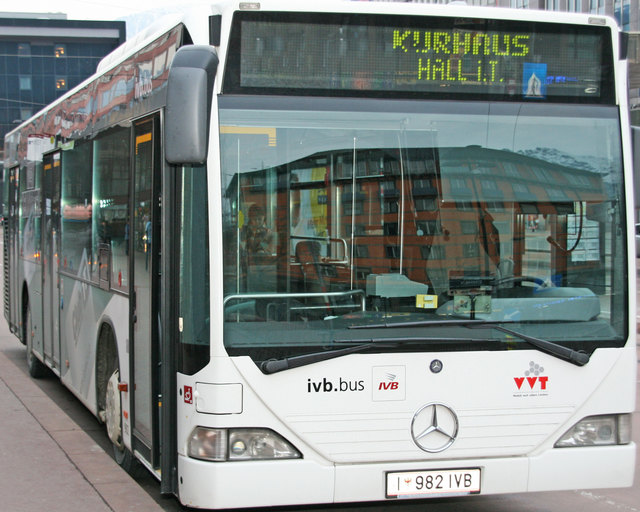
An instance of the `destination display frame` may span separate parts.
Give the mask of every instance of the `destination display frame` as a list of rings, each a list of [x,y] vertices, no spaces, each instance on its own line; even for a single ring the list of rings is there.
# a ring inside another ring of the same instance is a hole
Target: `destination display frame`
[[[235,13],[229,42],[230,50],[223,83],[223,92],[231,94],[253,94],[448,99],[464,99],[601,104],[615,104],[611,28],[598,25],[582,25],[474,18],[336,13],[308,13],[244,11]]]

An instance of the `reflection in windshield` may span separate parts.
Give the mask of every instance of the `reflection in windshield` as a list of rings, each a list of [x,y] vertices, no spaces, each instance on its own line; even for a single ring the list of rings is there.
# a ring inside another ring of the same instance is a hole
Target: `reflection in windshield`
[[[313,100],[313,112],[303,100],[296,100],[297,109],[273,99],[273,108],[257,112],[243,106],[241,99],[221,100],[220,118],[224,243],[225,344],[228,348],[320,346],[343,337],[348,326],[455,318],[521,323],[526,334],[561,341],[622,338],[625,320],[611,313],[624,310],[624,240],[615,227],[623,225],[621,202],[622,176],[618,122],[615,109],[600,107],[516,104],[450,103]],[[547,328],[558,321],[582,323],[586,328]]]

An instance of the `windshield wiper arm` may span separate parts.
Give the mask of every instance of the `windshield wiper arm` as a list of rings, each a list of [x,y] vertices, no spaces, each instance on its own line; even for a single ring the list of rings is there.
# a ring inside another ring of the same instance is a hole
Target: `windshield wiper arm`
[[[462,342],[469,343],[478,341],[477,339],[471,338],[421,337],[404,337],[400,338],[377,338],[355,339],[339,339],[331,341],[336,344],[355,344],[354,346],[307,354],[263,361],[260,365],[260,369],[266,374],[270,374],[327,360],[344,356],[353,353],[361,352],[373,347],[380,348],[388,348],[406,344],[419,343],[444,342]]]
[[[392,328],[415,327],[456,326],[461,326],[469,328],[477,328],[494,329],[521,339],[541,351],[578,366],[583,366],[589,362],[590,356],[586,353],[577,351],[550,341],[537,338],[506,328],[494,322],[489,322],[479,319],[455,319],[453,320],[433,320],[375,324],[350,326],[349,329],[371,329]]]
[[[577,351],[550,341],[530,336],[504,327],[494,323],[482,323],[478,324],[465,325],[469,328],[479,328],[494,329],[515,337],[522,339],[541,351],[578,366],[583,366],[589,362],[590,356],[583,352]]]
[[[277,359],[266,360],[261,363],[260,368],[265,374],[270,374],[318,362],[327,360],[362,351],[374,346],[381,346],[381,343],[370,342],[368,343],[361,343],[355,346],[332,350]]]

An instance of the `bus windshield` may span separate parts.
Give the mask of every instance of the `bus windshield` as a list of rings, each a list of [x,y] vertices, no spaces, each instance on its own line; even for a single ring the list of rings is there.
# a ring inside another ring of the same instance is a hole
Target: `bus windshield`
[[[397,344],[375,350],[461,350],[529,348],[526,343],[498,331],[468,328],[450,321],[459,319],[511,324],[509,328],[587,352],[603,346],[622,346],[626,335],[626,277],[621,142],[616,106],[519,103],[297,98],[220,96],[219,100],[223,217],[225,346],[231,355],[250,355],[255,361],[307,352],[365,338],[434,337],[421,343]]]

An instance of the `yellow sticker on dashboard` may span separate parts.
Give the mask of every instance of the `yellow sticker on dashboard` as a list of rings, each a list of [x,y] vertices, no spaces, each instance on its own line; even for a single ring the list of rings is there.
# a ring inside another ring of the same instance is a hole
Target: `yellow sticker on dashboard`
[[[416,308],[429,309],[436,309],[438,306],[438,295],[432,295],[420,294],[416,296]]]

